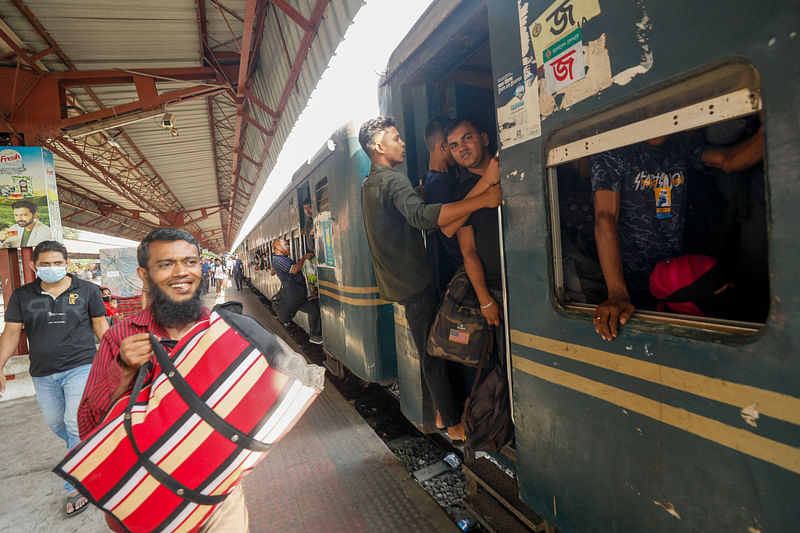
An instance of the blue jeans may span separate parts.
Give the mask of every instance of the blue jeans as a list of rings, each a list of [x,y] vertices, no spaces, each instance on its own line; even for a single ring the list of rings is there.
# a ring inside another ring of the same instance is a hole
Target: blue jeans
[[[44,419],[54,434],[66,442],[67,449],[71,449],[80,442],[77,420],[77,413],[91,367],[90,363],[69,370],[41,377],[32,377],[38,402]],[[64,487],[68,494],[75,490],[71,484],[65,481]]]

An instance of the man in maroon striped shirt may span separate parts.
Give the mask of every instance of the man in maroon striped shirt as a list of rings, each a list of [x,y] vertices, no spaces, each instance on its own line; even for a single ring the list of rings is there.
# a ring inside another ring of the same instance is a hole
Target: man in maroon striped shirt
[[[209,311],[201,301],[200,285],[202,274],[199,243],[192,235],[184,230],[169,228],[159,228],[147,235],[140,244],[137,251],[138,268],[137,274],[143,282],[143,291],[147,293],[150,304],[144,310],[113,326],[104,336],[92,366],[78,413],[78,423],[81,440],[85,438],[102,420],[116,400],[131,389],[139,369],[154,356],[149,335],[153,334],[163,339],[181,339],[198,321],[209,318]],[[227,531],[248,531],[248,517],[243,494],[240,485],[215,510],[203,526],[200,532]],[[112,530],[122,532],[123,528],[108,514],[107,521]]]

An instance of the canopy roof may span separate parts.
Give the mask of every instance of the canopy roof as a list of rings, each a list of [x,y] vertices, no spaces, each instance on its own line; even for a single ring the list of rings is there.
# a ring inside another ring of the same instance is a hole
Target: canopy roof
[[[273,166],[281,148],[361,4],[362,0],[136,0],[71,0],[65,3],[48,0],[0,0],[0,109],[0,134],[7,133],[11,144],[41,145],[54,152],[63,224],[138,240],[157,226],[185,227],[214,251],[228,250]]]

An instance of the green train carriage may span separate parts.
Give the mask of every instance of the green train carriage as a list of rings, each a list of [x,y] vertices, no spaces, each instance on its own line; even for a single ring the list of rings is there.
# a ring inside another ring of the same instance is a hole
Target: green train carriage
[[[428,119],[436,115],[471,116],[486,124],[499,145],[503,188],[502,233],[510,375],[516,434],[513,456],[522,500],[562,531],[795,531],[800,523],[800,512],[794,503],[800,491],[800,386],[791,322],[797,311],[794,205],[797,172],[798,74],[797,6],[786,1],[763,6],[745,2],[727,5],[724,13],[712,5],[566,0],[548,4],[467,0],[434,3],[393,54],[379,92],[383,112],[397,117],[408,147],[405,169],[414,185],[425,171],[427,153],[421,134]],[[565,174],[571,164],[594,154],[666,134],[703,130],[714,124],[760,116],[765,143],[763,192],[764,260],[768,262],[769,314],[757,321],[691,317],[654,311],[639,311],[612,344],[602,341],[592,328],[593,304],[573,298],[567,262],[569,236],[561,214],[567,194]],[[432,410],[400,308],[379,300],[360,214],[359,190],[369,163],[357,144],[355,126],[347,125],[295,175],[291,185],[244,243],[249,278],[268,297],[278,289],[277,279],[252,265],[257,252],[263,255],[275,237],[286,237],[296,258],[303,254],[301,203],[311,197],[319,253],[317,270],[325,346],[330,355],[367,382],[399,381],[403,413],[422,430],[431,430]],[[584,54],[583,76],[563,86],[552,75],[575,46]],[[526,93],[505,97],[519,79],[529,85]],[[554,42],[546,37],[553,30],[570,38]],[[329,247],[318,239],[328,231]],[[555,54],[549,66],[543,53]]]
[[[516,435],[515,452],[521,499],[549,522],[563,531],[796,531],[800,525],[800,428],[800,369],[791,322],[798,314],[795,202],[800,155],[796,148],[800,121],[798,5],[791,2],[677,3],[562,0],[551,2],[435,2],[396,50],[379,91],[385,114],[395,116],[408,145],[406,169],[414,184],[424,172],[427,152],[421,135],[428,119],[439,114],[476,117],[498,132],[503,191],[502,233],[510,375]],[[585,157],[659,136],[697,131],[735,120],[762,120],[765,145],[764,170],[763,260],[768,266],[769,313],[761,320],[699,318],[651,310],[638,312],[611,344],[602,340],[592,328],[593,304],[570,299],[565,264],[565,232],[560,217],[566,191],[560,191],[566,166]],[[576,45],[584,63],[564,86],[564,54]],[[508,94],[508,80],[522,80],[533,99]]]
[[[323,147],[296,171],[289,186],[244,241],[242,248],[249,257],[264,256],[263,269],[253,266],[252,258],[247,270],[251,284],[265,296],[272,297],[280,288],[280,280],[269,272],[272,242],[279,237],[289,241],[292,257],[297,260],[308,251],[309,245],[301,231],[305,221],[302,205],[306,200],[311,200],[315,254],[314,266],[305,272],[316,276],[317,284],[312,290],[319,299],[325,350],[334,364],[345,366],[362,379],[369,382],[387,383],[397,379],[397,371],[392,304],[380,299],[371,264],[360,208],[360,185],[369,168],[369,161],[358,144],[356,126],[348,124],[333,134]],[[293,320],[308,333],[308,323],[305,313],[297,313]]]

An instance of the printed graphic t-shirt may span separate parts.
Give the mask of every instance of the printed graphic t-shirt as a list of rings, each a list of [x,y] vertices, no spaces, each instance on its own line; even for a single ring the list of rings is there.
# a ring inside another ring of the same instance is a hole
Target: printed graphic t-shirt
[[[683,237],[687,205],[687,173],[690,168],[700,168],[703,145],[692,147],[688,141],[682,138],[671,138],[659,146],[653,146],[645,142],[590,157],[592,190],[609,190],[620,193],[620,206],[618,229],[623,267],[629,290],[646,289],[649,274],[658,262],[683,254]]]

